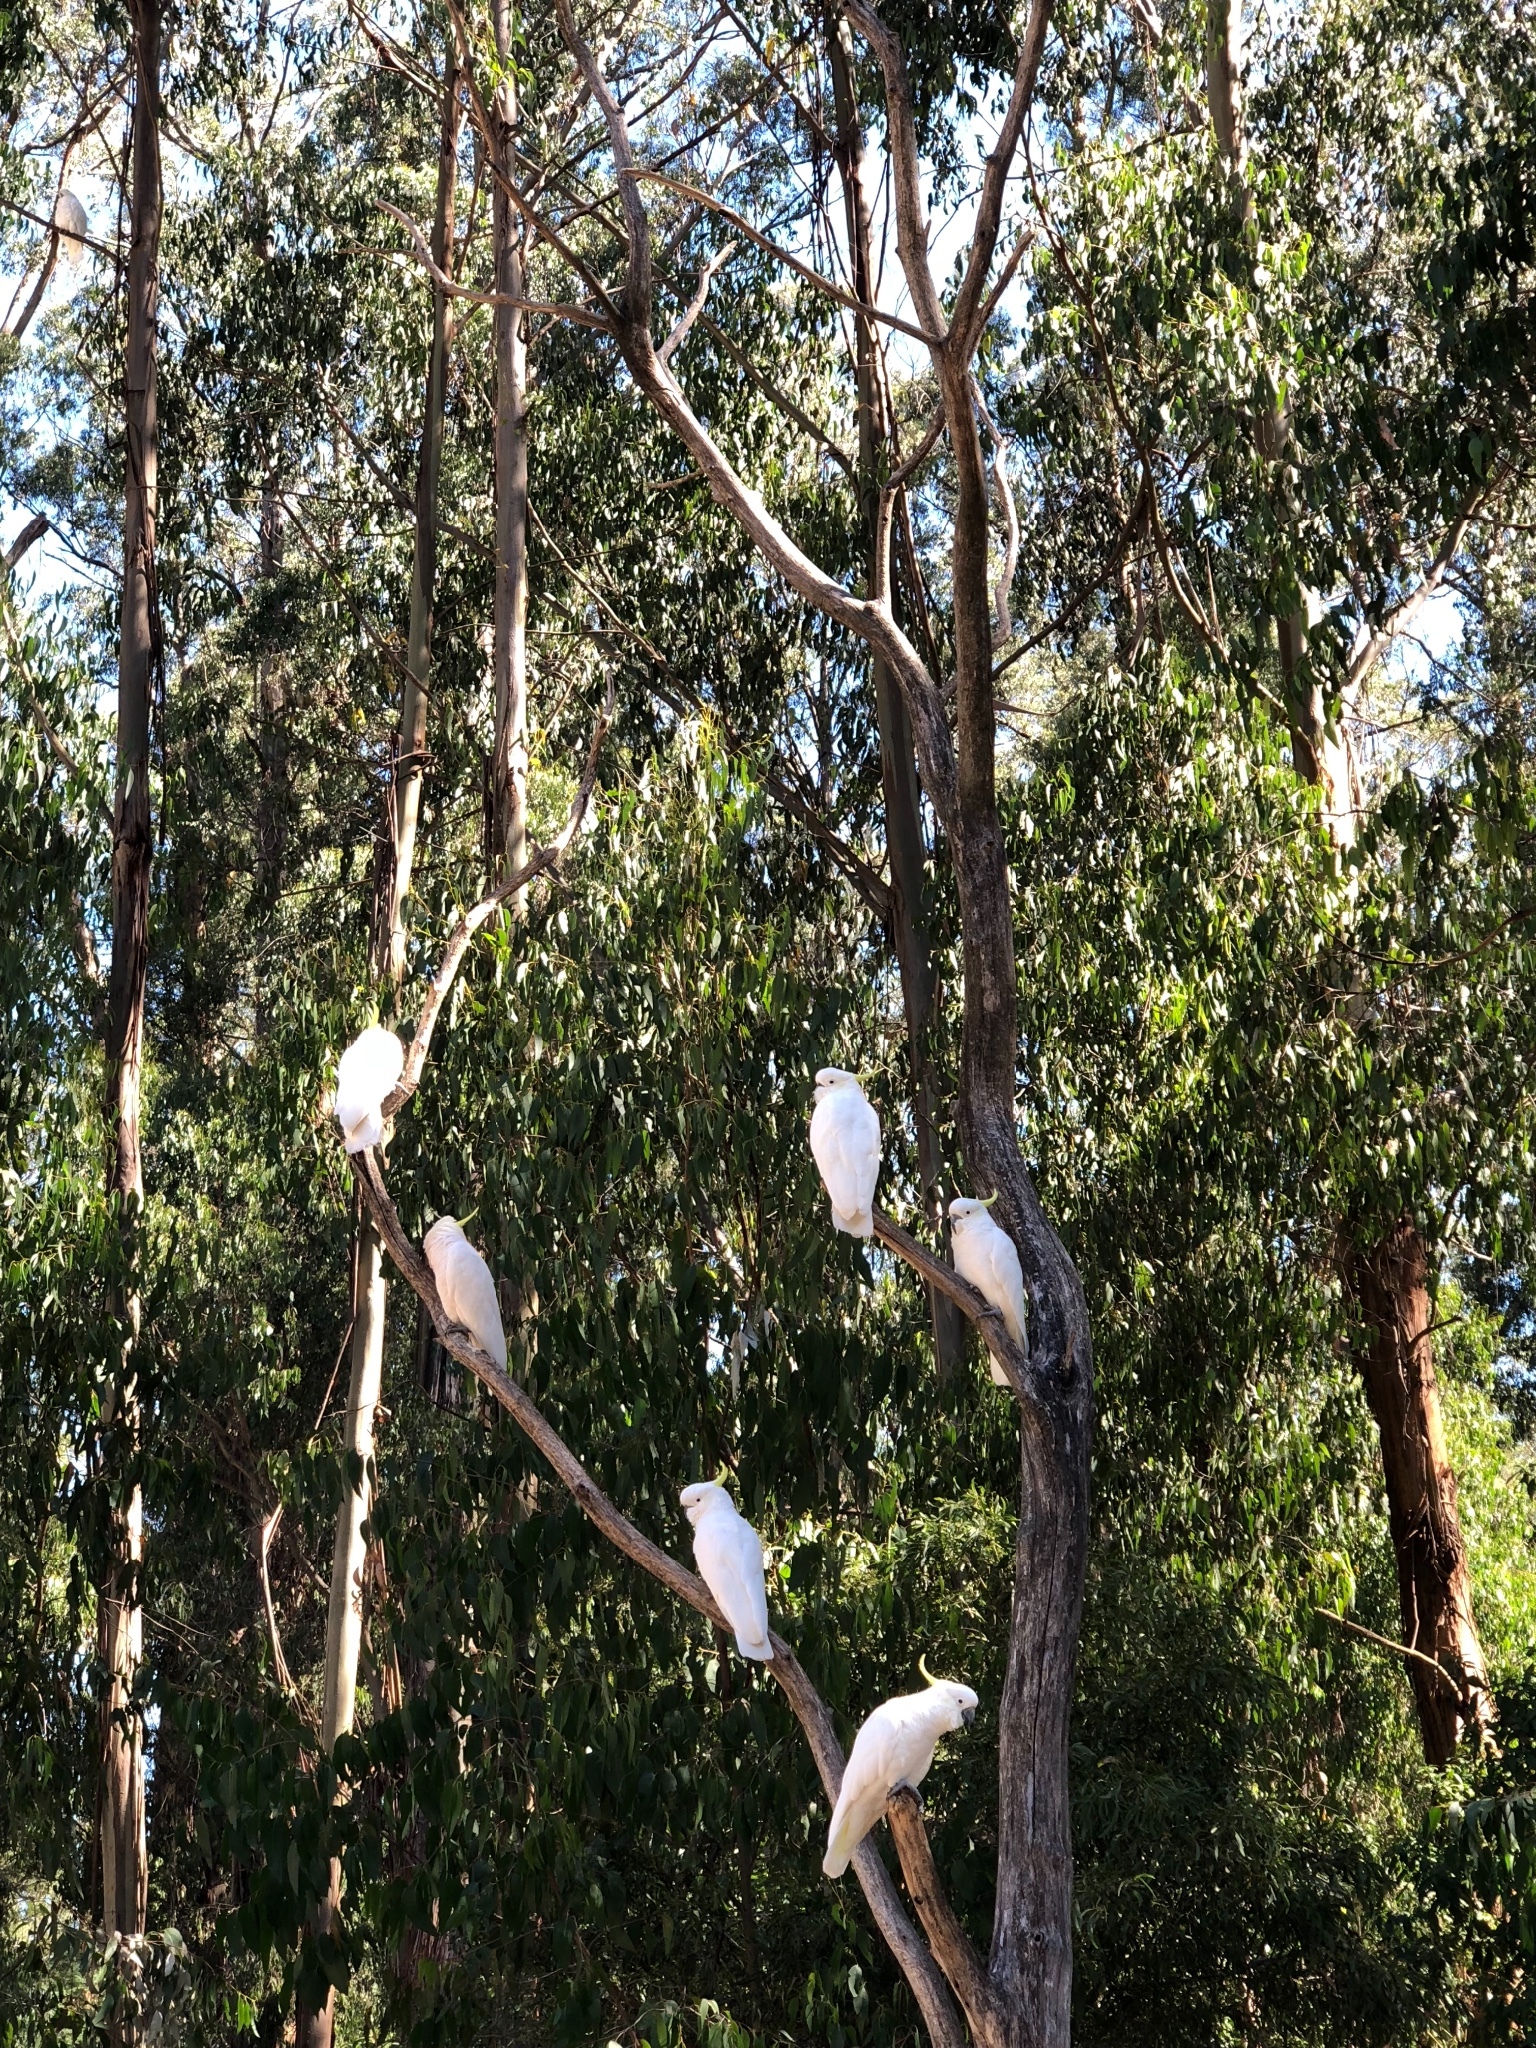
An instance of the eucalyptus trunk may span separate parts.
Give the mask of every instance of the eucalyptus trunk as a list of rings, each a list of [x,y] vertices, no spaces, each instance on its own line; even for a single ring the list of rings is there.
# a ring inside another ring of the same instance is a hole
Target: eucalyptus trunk
[[[879,731],[889,880],[890,930],[901,979],[911,1081],[911,1103],[925,1213],[947,1256],[948,1227],[943,1204],[943,1160],[930,1040],[938,981],[931,944],[922,916],[926,859],[913,735],[901,690],[881,652],[872,649],[871,678]],[[841,16],[831,24],[828,43],[835,97],[837,162],[841,181],[854,296],[864,305],[874,305],[871,223],[851,37]],[[881,460],[890,454],[890,418],[883,358],[874,321],[860,313],[856,317],[859,477],[869,591],[876,595],[884,570],[877,518]],[[931,1282],[927,1288],[937,1371],[946,1380],[964,1358],[963,1322],[954,1304]]]
[[[1424,1241],[1406,1215],[1371,1249],[1360,1251],[1357,1235],[1347,1242],[1341,1264],[1362,1324],[1356,1356],[1380,1434],[1399,1589],[1403,1643],[1417,1654],[1406,1662],[1428,1760],[1441,1765],[1449,1761],[1464,1733],[1491,1727],[1492,1709],[1486,1667],[1473,1616],[1467,1553],[1457,1510],[1457,1485],[1446,1450],[1431,1336],[1432,1306]]]
[[[1378,1430],[1401,1599],[1404,1647],[1435,1658],[1447,1674],[1443,1682],[1415,1658],[1406,1659],[1426,1760],[1439,1766],[1449,1761],[1463,1735],[1490,1729],[1495,1712],[1473,1609],[1455,1478],[1446,1453],[1440,1396],[1432,1365],[1427,1248],[1415,1221],[1405,1214],[1378,1244],[1347,1219],[1341,1228],[1338,1265],[1358,1331],[1353,1353]],[[1347,724],[1348,698],[1331,719],[1321,681],[1311,672],[1304,610],[1294,609],[1277,621],[1278,649],[1295,771],[1319,793],[1325,827],[1341,854],[1356,842],[1362,801],[1359,771]],[[1212,129],[1240,199],[1245,233],[1255,219],[1243,122],[1243,32],[1240,0],[1207,0],[1207,77]],[[1261,454],[1273,465],[1287,461],[1293,443],[1283,407],[1276,406],[1258,422],[1255,437]]]
[[[527,573],[528,467],[525,322],[518,302],[526,296],[521,223],[511,192],[517,113],[516,90],[508,68],[504,68],[492,108],[493,235],[496,303],[493,309],[495,372],[494,444],[495,542],[493,653],[495,728],[491,794],[492,866],[495,879],[503,879],[525,863],[527,839]],[[497,52],[503,67],[510,66],[512,16],[510,0],[496,0],[494,21]],[[510,904],[515,915],[521,908],[520,895]]]
[[[410,892],[419,822],[430,688],[440,482],[448,364],[455,334],[450,295],[436,286],[417,485],[406,677],[402,693],[391,831],[393,841],[387,916],[373,964],[375,979],[398,992],[406,970],[405,907]],[[364,1210],[359,1217],[348,1394],[343,1436],[344,1491],[336,1526],[327,1623],[321,1741],[326,1754],[353,1727],[363,1623],[365,1528],[371,1507],[374,1430],[381,1392],[388,1301],[381,1240],[370,1215]],[[450,274],[453,251],[460,109],[457,71],[450,55],[443,92],[438,179],[431,252],[440,272]],[[299,2009],[296,2027],[298,2048],[330,2048],[334,2032],[335,1991],[315,2010]],[[333,1860],[327,1897],[316,1916],[317,1932],[329,1934],[340,1908],[341,1870]]]
[[[101,1876],[103,1929],[131,1946],[146,1930],[148,1887],[145,1799],[145,1728],[136,1683],[142,1659],[143,1496],[139,1477],[141,1426],[137,1349],[142,1309],[138,1290],[139,1219],[143,1198],[140,1113],[153,845],[149,790],[150,726],[160,654],[155,574],[157,483],[156,327],[162,192],[158,126],[162,28],[158,0],[136,0],[131,10],[133,77],[130,220],[124,396],[126,471],[112,868],[112,955],[106,1015],[105,1061],[110,1152],[106,1192],[120,1235],[121,1271],[111,1299],[119,1335],[104,1402],[99,1474],[108,1496],[107,1559],[97,1594],[101,1682],[97,1861]],[[114,2039],[127,2044],[140,2037],[130,1995],[113,2022]]]

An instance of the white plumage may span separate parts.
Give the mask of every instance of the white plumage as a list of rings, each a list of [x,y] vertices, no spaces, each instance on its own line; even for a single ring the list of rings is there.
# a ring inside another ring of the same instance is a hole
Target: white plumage
[[[77,266],[84,254],[84,240],[88,227],[88,216],[82,203],[74,192],[66,189],[59,193],[53,212],[53,224],[59,236],[59,252],[61,261],[71,270]]]
[[[423,1249],[449,1320],[465,1329],[500,1368],[506,1369],[507,1349],[495,1284],[484,1257],[470,1244],[456,1218],[439,1217],[424,1236]]]
[[[859,1843],[879,1819],[891,1794],[904,1784],[916,1788],[929,1769],[938,1739],[973,1721],[979,1696],[966,1685],[936,1680],[923,1692],[891,1698],[874,1709],[857,1732],[831,1819],[823,1870],[830,1877],[841,1877]]]
[[[1026,1307],[1021,1262],[1014,1242],[991,1217],[988,1204],[971,1198],[958,1198],[949,1205],[955,1270],[999,1310],[1011,1337],[1024,1347]],[[1007,1377],[994,1357],[989,1360],[992,1379],[999,1385],[1009,1385]]]
[[[759,1661],[771,1661],[762,1546],[756,1531],[739,1513],[726,1490],[714,1482],[699,1482],[683,1489],[680,1498],[693,1531],[693,1550],[699,1571],[734,1632],[741,1656]]]
[[[816,1101],[810,1125],[810,1146],[831,1203],[836,1229],[866,1239],[873,1235],[872,1202],[881,1164],[881,1133],[877,1115],[854,1074],[828,1066],[816,1074]]]
[[[385,1133],[379,1107],[400,1079],[404,1063],[404,1050],[397,1035],[380,1025],[368,1026],[342,1054],[338,1067],[335,1092],[335,1111],[343,1133],[346,1151],[352,1154],[380,1143]]]

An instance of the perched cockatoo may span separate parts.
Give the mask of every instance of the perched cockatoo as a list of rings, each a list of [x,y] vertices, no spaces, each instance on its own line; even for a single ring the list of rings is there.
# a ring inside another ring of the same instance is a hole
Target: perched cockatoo
[[[380,1106],[402,1076],[405,1052],[397,1035],[380,1025],[370,1025],[347,1048],[339,1061],[335,1093],[335,1112],[342,1129],[347,1153],[354,1153],[382,1142],[384,1129]]]
[[[694,1555],[699,1571],[734,1632],[738,1649],[743,1658],[771,1662],[762,1544],[755,1530],[739,1513],[726,1490],[714,1482],[699,1482],[685,1487],[679,1496],[692,1528]]]
[[[866,1239],[873,1235],[872,1202],[881,1164],[881,1135],[878,1117],[854,1074],[829,1066],[817,1071],[815,1106],[810,1125],[810,1146],[831,1202],[836,1229]]]
[[[990,1203],[971,1198],[958,1198],[949,1204],[953,1260],[957,1272],[999,1310],[1010,1335],[1022,1349],[1025,1342],[1025,1298],[1020,1258],[1014,1242],[990,1216]],[[991,1377],[998,1385],[1009,1385],[1006,1375],[995,1358],[989,1358]]]
[[[972,1724],[979,1696],[964,1684],[933,1680],[922,1662],[919,1667],[930,1681],[926,1691],[892,1698],[876,1707],[858,1730],[846,1766],[841,1787],[831,1819],[823,1870],[830,1877],[841,1877],[859,1843],[879,1819],[891,1794],[904,1785],[916,1789],[931,1765],[936,1744],[942,1735]]]
[[[507,1348],[495,1283],[484,1257],[469,1243],[458,1221],[452,1217],[439,1217],[424,1236],[423,1248],[444,1308],[451,1322],[465,1329],[500,1368],[506,1368]]]
[[[67,189],[59,193],[53,212],[53,225],[59,236],[59,255],[66,268],[75,269],[84,254],[84,238],[88,229],[88,217],[84,206],[75,193]]]

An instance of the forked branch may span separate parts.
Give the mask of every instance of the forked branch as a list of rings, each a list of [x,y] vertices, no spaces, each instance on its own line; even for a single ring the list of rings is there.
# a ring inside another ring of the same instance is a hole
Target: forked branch
[[[375,1153],[366,1151],[350,1156],[360,1195],[399,1271],[425,1305],[441,1344],[489,1391],[565,1487],[580,1510],[615,1547],[716,1628],[725,1629],[727,1621],[701,1580],[651,1541],[615,1507],[528,1394],[447,1317],[427,1263],[408,1238],[382,1178]],[[908,1980],[935,2048],[963,2048],[964,2032],[946,1981],[906,1915],[872,1838],[865,1837],[852,1862],[877,1925]],[[773,1659],[767,1667],[780,1685],[805,1734],[829,1802],[835,1803],[845,1762],[829,1710],[787,1643],[771,1632]]]
[[[561,33],[604,119],[625,217],[627,264],[619,344],[635,382],[695,459],[713,497],[739,525],[769,565],[806,602],[865,641],[887,662],[907,701],[926,791],[947,831],[957,827],[957,785],[954,749],[939,689],[910,641],[897,625],[888,602],[856,597],[808,556],[736,470],[694,412],[678,380],[659,356],[651,332],[653,277],[649,222],[641,191],[642,172],[637,165],[625,115],[592,50],[578,32],[570,0],[556,0]]]

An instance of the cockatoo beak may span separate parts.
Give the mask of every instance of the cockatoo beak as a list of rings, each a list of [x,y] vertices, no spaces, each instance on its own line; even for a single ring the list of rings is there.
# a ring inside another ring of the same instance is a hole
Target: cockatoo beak
[[[964,1707],[961,1711],[961,1719],[964,1726],[969,1727],[974,1723],[976,1712],[975,1707]]]

